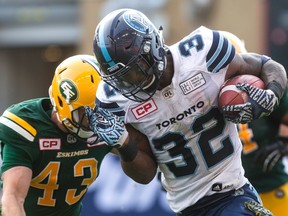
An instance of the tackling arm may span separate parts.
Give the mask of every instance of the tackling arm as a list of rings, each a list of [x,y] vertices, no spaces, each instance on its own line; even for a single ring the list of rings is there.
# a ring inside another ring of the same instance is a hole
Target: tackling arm
[[[156,161],[152,153],[147,137],[129,125],[125,126],[119,117],[108,111],[104,109],[97,107],[93,111],[90,107],[85,107],[86,112],[91,130],[96,134],[110,146],[114,147],[113,152],[118,152],[121,158],[121,164],[123,169],[125,173],[135,181],[142,184],[148,184],[153,178],[156,175],[157,165]],[[106,121],[102,120],[106,118]]]
[[[135,181],[142,184],[147,184],[152,181],[156,174],[157,168],[157,163],[155,158],[150,147],[149,142],[146,136],[141,133],[131,126],[130,125],[126,125],[127,130],[129,134],[129,137],[123,145],[123,146],[117,149],[121,158],[121,163],[124,173]]]

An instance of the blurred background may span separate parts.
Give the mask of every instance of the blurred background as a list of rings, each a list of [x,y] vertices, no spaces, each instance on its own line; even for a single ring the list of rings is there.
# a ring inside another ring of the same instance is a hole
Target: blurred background
[[[288,69],[288,0],[240,0],[153,0],[27,0],[0,0],[0,114],[10,105],[30,98],[48,96],[48,88],[51,82],[55,68],[64,59],[75,54],[92,54],[92,42],[95,28],[98,22],[109,12],[116,9],[126,7],[138,9],[147,15],[156,27],[163,26],[166,44],[172,44],[188,34],[201,25],[217,30],[231,31],[245,41],[246,47],[249,51],[268,55],[281,63]],[[123,174],[117,157],[109,156],[104,161],[99,177],[89,190],[84,201],[84,216],[96,215],[100,216],[143,215],[173,215],[166,202],[165,195],[161,188],[157,179],[148,185],[140,185],[135,183]]]

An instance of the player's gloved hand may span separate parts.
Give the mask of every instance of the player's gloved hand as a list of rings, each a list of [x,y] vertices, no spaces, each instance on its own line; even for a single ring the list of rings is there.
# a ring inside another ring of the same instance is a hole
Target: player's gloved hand
[[[255,216],[273,216],[273,214],[267,209],[262,205],[256,202],[251,200],[252,201],[246,201],[244,204],[245,208],[247,208],[247,209],[255,214]]]
[[[252,111],[252,107],[250,102],[248,102],[244,104],[234,105],[229,105],[224,107],[223,110],[223,114],[226,119],[227,120],[232,122],[236,124],[241,123],[243,124],[252,121],[253,117]],[[237,115],[228,113],[238,112],[238,114]]]
[[[277,142],[267,146],[264,149],[260,150],[256,158],[257,163],[261,164],[263,173],[264,172],[270,172],[276,164],[277,162],[283,158],[283,156],[288,155],[288,144],[283,142],[282,140],[278,140]]]
[[[255,87],[250,85],[246,83],[239,83],[235,85],[237,86],[236,87],[241,90],[246,91],[249,96],[249,99],[247,103],[240,105],[233,105],[225,106],[223,110],[224,112],[224,116],[226,119],[231,121],[235,123],[247,123],[253,121],[251,120],[257,119],[261,117],[269,115],[273,111],[276,106],[278,106],[279,100],[278,98],[272,90],[268,89],[266,90]],[[233,112],[235,111],[239,111],[238,115],[234,116],[225,115],[225,112]]]
[[[128,133],[123,122],[121,121],[119,117],[110,112],[106,110],[96,106],[94,110],[87,106],[85,106],[85,111],[88,118],[90,129],[104,141],[109,145],[118,148],[122,146],[128,136]]]

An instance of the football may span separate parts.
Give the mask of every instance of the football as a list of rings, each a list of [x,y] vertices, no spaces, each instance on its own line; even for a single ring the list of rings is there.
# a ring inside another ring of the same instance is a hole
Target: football
[[[218,102],[220,111],[222,111],[222,107],[228,105],[234,105],[243,104],[247,102],[249,97],[247,93],[244,91],[237,89],[236,86],[237,83],[247,83],[253,86],[263,89],[265,88],[265,85],[263,81],[258,77],[253,75],[247,75],[249,74],[245,75],[240,75],[232,78],[228,80],[221,86],[219,94]],[[233,115],[238,113],[231,113]]]

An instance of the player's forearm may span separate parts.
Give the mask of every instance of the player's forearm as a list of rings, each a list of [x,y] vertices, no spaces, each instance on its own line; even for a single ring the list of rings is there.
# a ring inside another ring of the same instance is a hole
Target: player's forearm
[[[285,89],[287,86],[287,78],[285,68],[280,64],[271,59],[264,63],[262,67],[261,78],[264,82],[266,84],[266,88],[269,89],[270,89],[280,98],[283,96]],[[264,58],[263,56],[262,59]]]
[[[140,150],[135,143],[131,142],[126,142],[125,145],[118,149],[119,155],[120,155],[122,168],[126,175],[127,175],[135,181],[142,184],[148,184],[154,177],[156,173],[157,169],[157,165],[153,158],[148,154],[144,151]]]
[[[285,69],[281,64],[275,61],[264,55],[260,55],[255,53],[249,53],[247,54],[242,54],[240,55],[246,63],[244,67],[242,63],[240,66],[236,71],[240,70],[242,75],[243,74],[250,74],[258,76],[264,81],[266,88],[266,89],[270,89],[276,94],[278,98],[281,98],[286,88],[287,84],[287,77]],[[231,67],[233,72],[234,71],[233,67]],[[230,72],[229,74],[228,72],[228,78],[229,76]]]
[[[12,216],[10,215],[17,216],[24,216],[26,215],[25,212],[23,204],[24,204],[24,201],[19,200],[18,198],[12,195],[7,195],[4,193],[1,201],[1,205],[2,211],[1,209],[2,216]]]
[[[136,157],[131,161],[127,161],[121,160],[121,162],[122,168],[126,175],[128,176],[138,183],[143,184],[147,184],[152,181],[154,177],[156,174],[157,169],[157,165],[153,159],[145,153],[141,151],[138,151]]]

